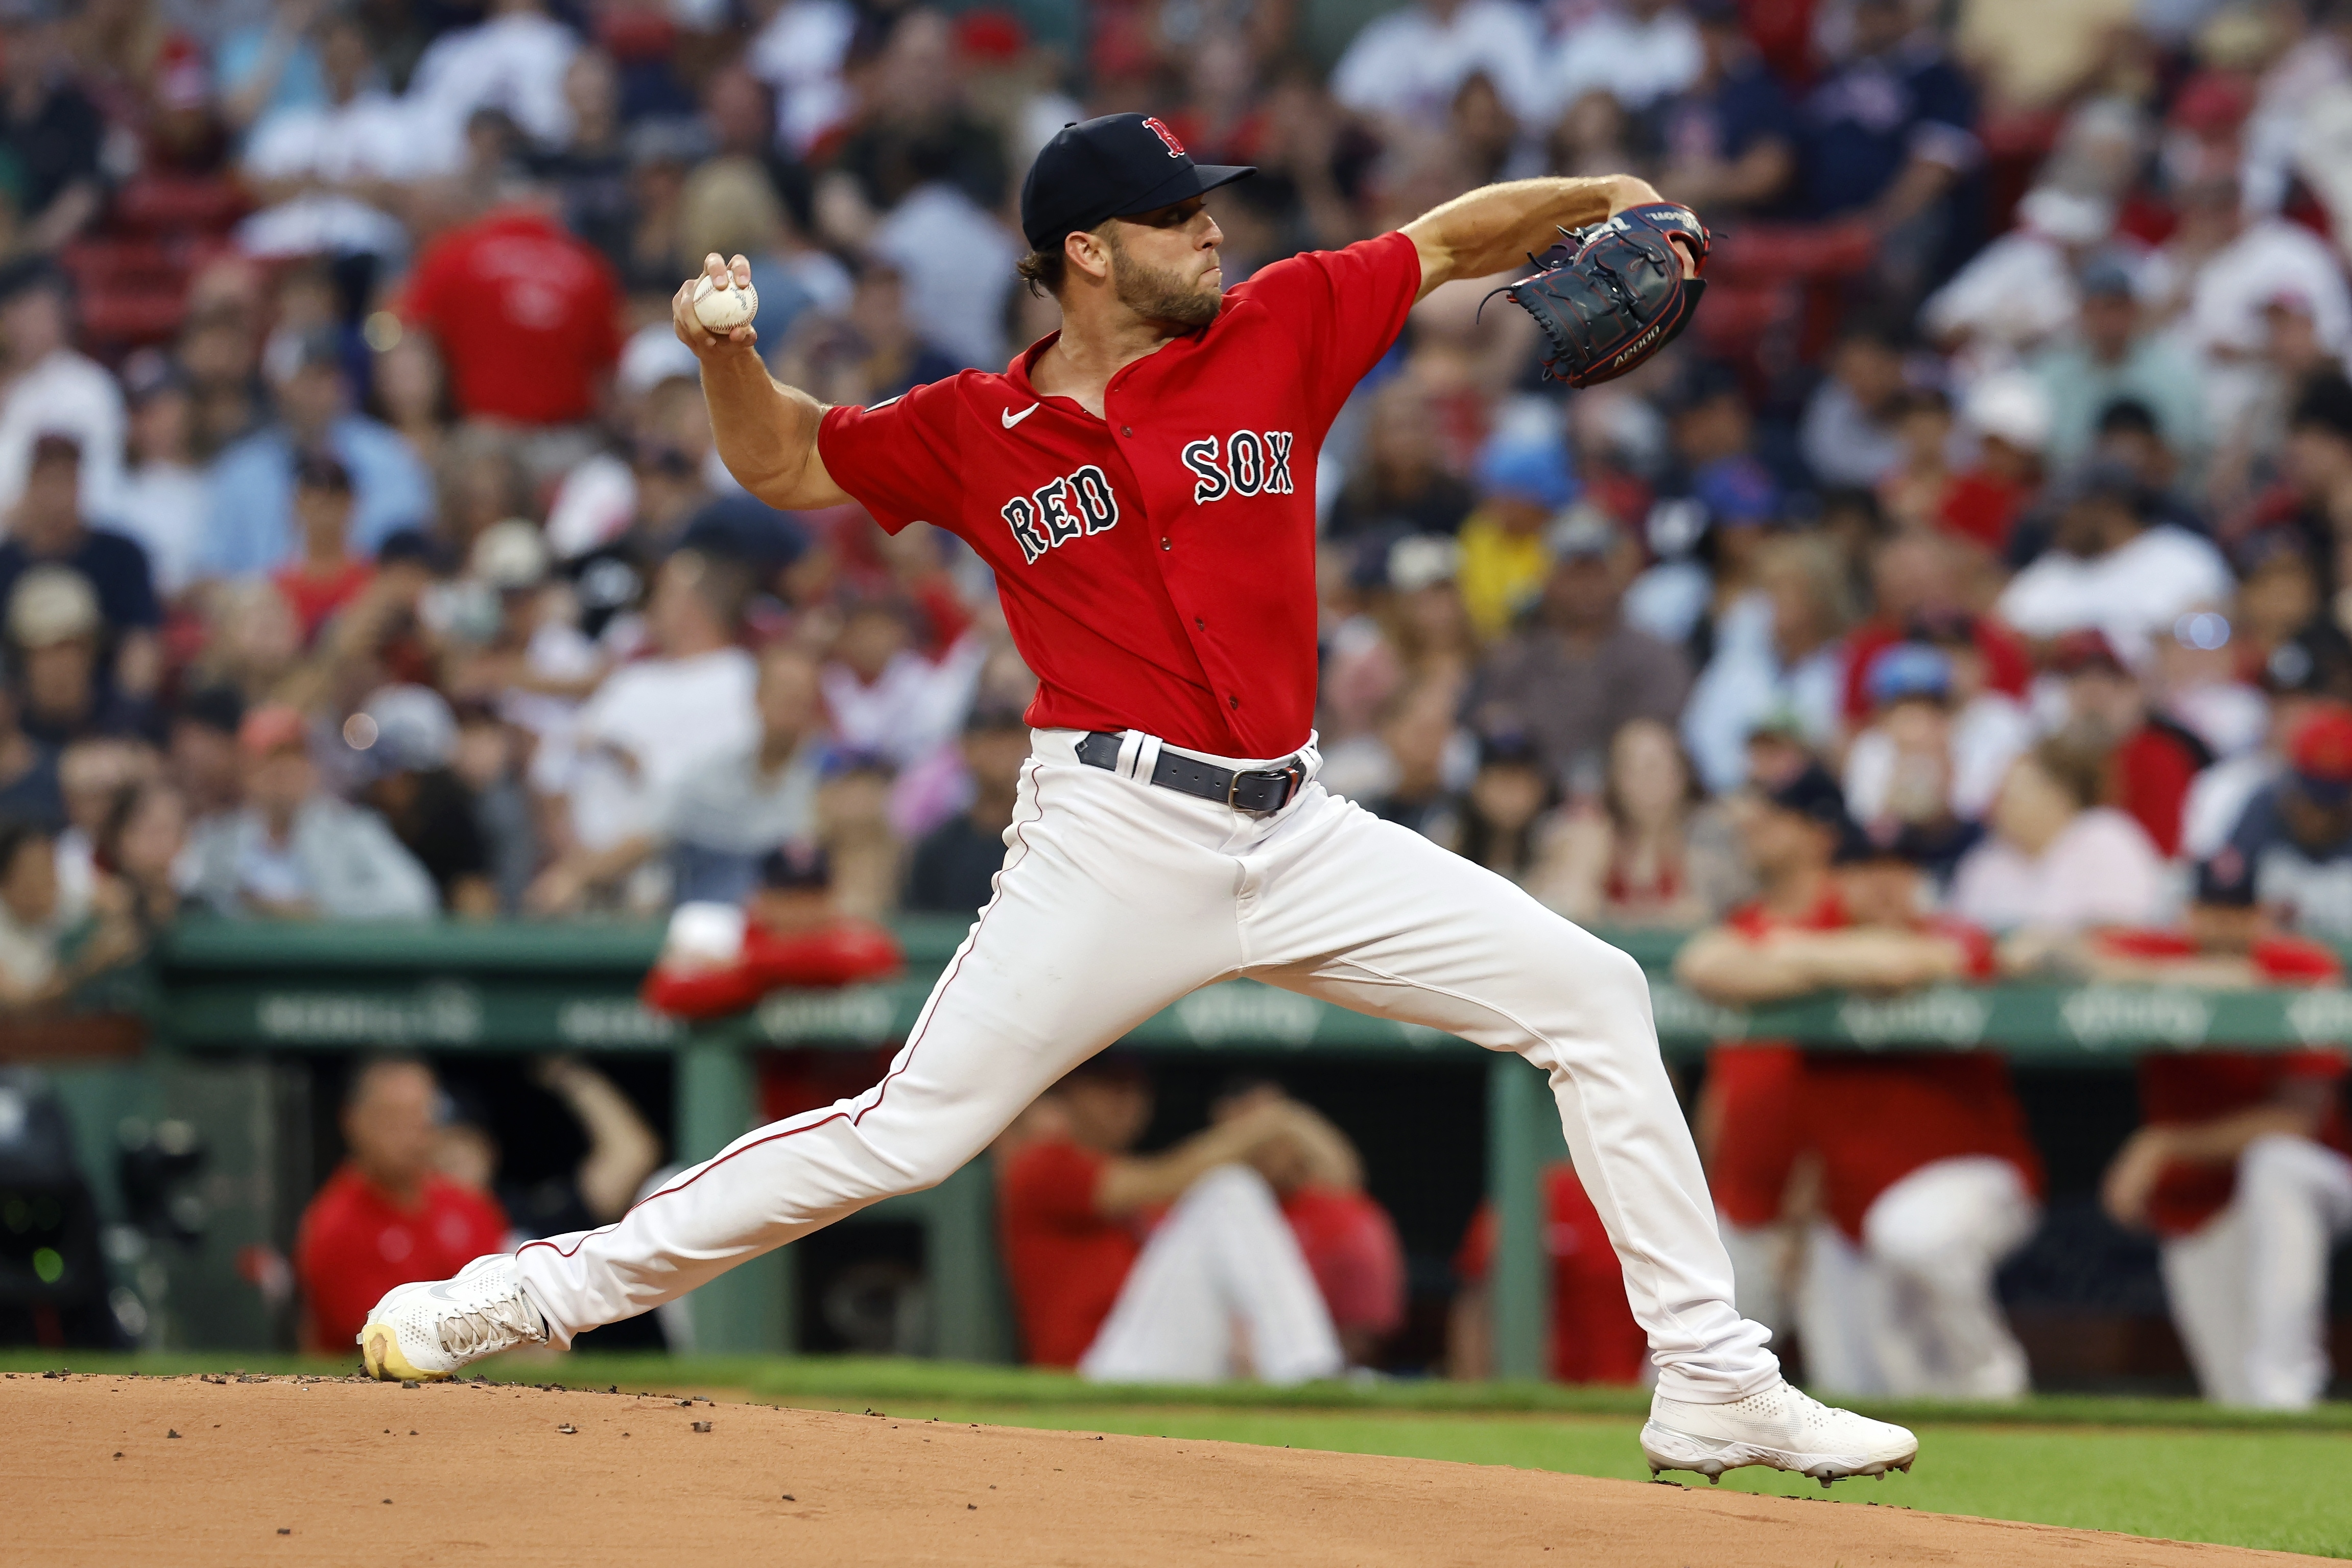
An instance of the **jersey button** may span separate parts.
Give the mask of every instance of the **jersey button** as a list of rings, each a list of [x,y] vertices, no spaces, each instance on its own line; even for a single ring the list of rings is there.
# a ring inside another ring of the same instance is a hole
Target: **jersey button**
[[[1122,426],[1121,430],[1122,437],[1131,437],[1133,434],[1131,426]]]
[[[1169,551],[1172,549],[1172,545],[1171,540],[1167,538],[1163,538],[1160,542],[1160,548],[1164,551]]]
[[[1229,695],[1228,700],[1230,708],[1237,710],[1240,704],[1237,695]]]
[[[1195,621],[1196,629],[1205,630],[1205,622],[1203,618],[1196,616]]]

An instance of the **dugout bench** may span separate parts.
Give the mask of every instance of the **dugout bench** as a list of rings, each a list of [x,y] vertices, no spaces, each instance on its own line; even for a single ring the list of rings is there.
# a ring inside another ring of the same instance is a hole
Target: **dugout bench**
[[[279,924],[191,919],[168,933],[137,990],[149,1031],[145,1061],[123,1054],[119,1029],[105,1052],[70,1053],[53,1068],[87,1150],[105,1147],[118,1118],[141,1107],[174,1059],[272,1051],[656,1051],[677,1058],[672,1151],[682,1163],[709,1157],[758,1120],[757,1053],[783,1047],[863,1048],[903,1039],[970,921],[909,918],[898,922],[909,970],[902,980],[833,992],[778,993],[741,1018],[692,1029],[644,1010],[635,993],[661,941],[658,924],[602,921]],[[1946,985],[1892,998],[1828,995],[1750,1011],[1713,1007],[1670,981],[1678,933],[1609,932],[1650,972],[1660,1038],[1668,1056],[1690,1060],[1715,1042],[1765,1038],[1862,1049],[1964,1049],[1989,1044],[2033,1065],[2114,1065],[2147,1051],[2202,1047],[2290,1048],[2352,1041],[2352,989],[2211,991],[2154,985]],[[1494,1293],[1497,1376],[1535,1379],[1543,1373],[1549,1271],[1543,1262],[1538,1169],[1567,1152],[1543,1079],[1513,1055],[1487,1058],[1488,1187],[1500,1220]],[[1372,1018],[1246,980],[1198,991],[1143,1024],[1128,1042],[1147,1054],[1293,1051],[1320,1058],[1460,1055],[1478,1048],[1433,1029]],[[939,1355],[971,1361],[1010,1360],[1013,1341],[999,1267],[989,1166],[977,1159],[936,1190],[879,1204],[860,1217],[917,1222],[923,1227]],[[792,1247],[734,1269],[692,1297],[698,1351],[719,1353],[782,1352],[795,1313]]]

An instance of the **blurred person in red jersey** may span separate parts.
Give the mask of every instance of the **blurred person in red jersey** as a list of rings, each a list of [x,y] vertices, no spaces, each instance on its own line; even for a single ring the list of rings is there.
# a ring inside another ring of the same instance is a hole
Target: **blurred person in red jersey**
[[[772,850],[760,863],[758,883],[741,907],[707,901],[682,904],[673,912],[664,949],[642,986],[642,999],[655,1012],[683,1018],[714,1018],[746,1011],[770,991],[783,987],[837,987],[896,975],[904,963],[896,937],[875,922],[840,912],[834,900],[832,868],[822,848],[798,842]]]
[[[270,575],[298,620],[304,644],[309,646],[330,617],[361,593],[373,575],[372,564],[348,549],[354,493],[350,472],[341,460],[327,451],[302,452],[295,460],[293,510],[300,538],[300,551],[295,559]]]
[[[623,296],[610,262],[562,227],[553,195],[538,186],[515,185],[488,215],[440,235],[420,255],[400,303],[401,314],[411,326],[431,332],[448,368],[451,390],[462,414],[532,426],[565,426],[593,416],[619,353]]]
[[[2111,1161],[2102,1184],[2102,1205],[2119,1224],[2155,1233],[2170,1313],[2205,1397],[2219,1404],[2297,1410],[2315,1404],[2330,1380],[2326,1310],[2330,1249],[2352,1226],[2352,1130],[2341,1092],[2347,1062],[2341,1049],[2148,1054],[2137,1066],[2143,1123]],[[2342,984],[2342,965],[2336,950],[2308,938],[2266,931],[2252,909],[2200,903],[2184,931],[2099,932],[2062,956],[2072,975],[2106,982],[2212,986]]]
[[[355,1341],[368,1310],[387,1291],[400,1284],[449,1276],[472,1259],[499,1250],[509,1226],[496,1201],[442,1174],[434,1166],[439,1142],[440,1087],[430,1066],[413,1058],[383,1058],[362,1064],[350,1080],[340,1123],[349,1156],[314,1196],[302,1215],[295,1247],[295,1270],[306,1300],[301,1340],[306,1352],[341,1353]]]
[[[2145,688],[2102,631],[2090,628],[2068,634],[2053,645],[2048,668],[2063,680],[2067,715],[2064,732],[2083,747],[2107,754],[2106,801],[2136,819],[2162,855],[2168,858],[2180,852],[2184,809],[2193,780],[2215,760],[2210,747],[2191,731],[2151,709]]]
[[[1381,1344],[1403,1323],[1406,1301],[1405,1258],[1389,1211],[1364,1190],[1360,1158],[1346,1135],[1313,1109],[1286,1096],[1279,1084],[1268,1080],[1240,1079],[1227,1084],[1210,1110],[1213,1125],[1243,1118],[1263,1103],[1284,1103],[1294,1118],[1293,1136],[1264,1144],[1250,1162],[1273,1189],[1323,1299],[1349,1365],[1375,1365]]]
[[[1992,1292],[1995,1268],[2032,1234],[2042,1176],[2002,1058],[1993,1052],[1879,1056],[1819,1050],[1803,1053],[1794,1139],[1781,1127],[1778,1141],[1819,1158],[1821,1215],[1811,1224],[1797,1313],[1812,1382],[1843,1391],[1969,1398],[2017,1398],[2028,1390],[2028,1365]],[[1768,824],[1762,837],[1787,836],[1794,850],[1778,860],[1818,889],[1810,924],[1742,933],[1734,926],[1695,941],[1677,959],[1676,975],[1708,1001],[1748,1005],[1832,989],[1897,993],[1993,973],[1992,943],[1974,928],[1921,918],[1925,879],[1912,863],[1848,831],[1837,834],[1844,853],[1822,851],[1839,826],[1832,809],[1835,785],[1820,777],[1803,794],[1811,831],[1801,837]]]
[[[1274,1384],[1337,1374],[1345,1361],[1327,1305],[1271,1186],[1251,1163],[1273,1142],[1312,1135],[1289,1100],[1267,1098],[1154,1155],[1132,1153],[1152,1119],[1153,1095],[1141,1065],[1116,1053],[1089,1060],[1066,1076],[1026,1114],[999,1167],[998,1196],[1004,1257],[1027,1359],[1036,1365],[1073,1367],[1097,1382],[1204,1383],[1246,1374]]]
[[[1554,1381],[1570,1384],[1633,1384],[1641,1382],[1649,1356],[1646,1338],[1632,1317],[1622,1274],[1603,1224],[1570,1162],[1549,1164],[1540,1174],[1546,1246],[1552,1269],[1548,1375]],[[1494,1377],[1491,1275],[1498,1224],[1490,1200],[1477,1209],[1453,1261],[1458,1288],[1448,1324],[1447,1373],[1457,1380],[1484,1381]]]

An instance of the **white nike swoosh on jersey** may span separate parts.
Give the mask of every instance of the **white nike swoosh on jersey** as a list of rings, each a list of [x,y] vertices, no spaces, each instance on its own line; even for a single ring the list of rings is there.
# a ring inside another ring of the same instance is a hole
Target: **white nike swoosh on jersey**
[[[1004,429],[1011,429],[1035,412],[1042,405],[1033,404],[1017,414],[1008,408],[1001,412],[1001,420]]]

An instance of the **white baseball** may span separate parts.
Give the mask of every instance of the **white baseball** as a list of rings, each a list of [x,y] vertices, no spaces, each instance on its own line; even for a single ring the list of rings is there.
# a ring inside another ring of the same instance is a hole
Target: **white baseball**
[[[749,323],[756,314],[758,300],[756,289],[748,283],[735,285],[730,275],[726,284],[718,284],[707,274],[698,281],[692,298],[694,312],[700,324],[715,334],[724,335],[736,327]]]

